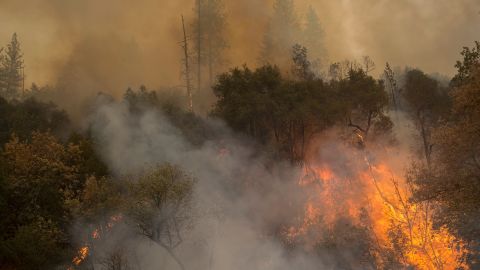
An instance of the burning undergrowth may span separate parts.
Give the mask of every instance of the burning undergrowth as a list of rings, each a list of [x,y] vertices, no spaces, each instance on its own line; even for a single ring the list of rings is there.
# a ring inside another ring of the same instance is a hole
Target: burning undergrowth
[[[402,269],[410,267],[416,269],[456,269],[459,265],[459,261],[464,254],[462,243],[449,234],[445,228],[434,228],[432,220],[435,208],[427,203],[415,203],[410,199],[414,186],[404,177],[406,168],[402,169],[401,164],[408,164],[399,146],[391,148],[379,147],[372,143],[360,148],[354,148],[350,145],[330,140],[324,140],[315,145],[297,183],[305,190],[306,200],[303,217],[294,225],[285,230],[286,240],[293,246],[300,246],[309,251],[331,254],[335,259],[336,266],[341,269]],[[345,250],[350,251],[345,256]]]
[[[462,254],[462,244],[441,228],[434,228],[431,219],[434,208],[427,204],[417,204],[410,201],[411,186],[404,176],[406,151],[398,147],[385,148],[369,143],[361,147],[339,139],[335,131],[328,132],[311,143],[304,166],[293,166],[286,162],[275,162],[254,150],[256,145],[236,136],[220,123],[214,121],[207,123],[219,131],[216,139],[208,140],[199,146],[194,146],[160,113],[150,110],[133,115],[124,103],[108,103],[102,105],[95,111],[91,126],[95,136],[101,140],[103,157],[120,179],[126,174],[141,175],[154,164],[181,164],[184,171],[195,179],[188,211],[189,225],[181,228],[176,226],[176,219],[164,219],[167,225],[162,225],[155,236],[138,230],[141,224],[124,209],[121,217],[111,214],[112,226],[89,228],[77,255],[73,259],[74,268],[90,266],[96,269],[110,269],[106,262],[123,264],[125,269],[154,269],[160,266],[166,269],[259,269],[403,269],[409,267],[420,269],[455,269]],[[165,211],[159,208],[155,221]]]

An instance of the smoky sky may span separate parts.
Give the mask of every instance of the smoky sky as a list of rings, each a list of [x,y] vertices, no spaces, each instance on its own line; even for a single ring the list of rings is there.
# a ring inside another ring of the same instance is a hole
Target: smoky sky
[[[40,84],[56,84],[66,69],[72,69],[81,81],[86,77],[90,81],[89,86],[113,93],[120,93],[130,86],[145,84],[151,87],[170,86],[181,86],[181,63],[182,51],[179,43],[182,37],[180,15],[184,15],[190,23],[193,18],[193,0],[12,0],[0,0],[0,44],[6,44],[13,32],[17,32],[23,48],[25,59],[25,69],[27,85],[34,81]],[[298,17],[303,18],[309,4],[316,9],[325,33],[325,42],[330,62],[370,55],[377,64],[377,75],[387,60],[394,66],[409,66],[418,67],[428,72],[438,72],[451,76],[455,71],[454,65],[463,46],[471,46],[474,40],[480,39],[480,1],[476,0],[334,0],[296,0],[295,4]],[[228,21],[226,33],[229,46],[227,50],[228,67],[246,64],[253,66],[257,64],[264,30],[272,10],[273,0],[224,0]]]

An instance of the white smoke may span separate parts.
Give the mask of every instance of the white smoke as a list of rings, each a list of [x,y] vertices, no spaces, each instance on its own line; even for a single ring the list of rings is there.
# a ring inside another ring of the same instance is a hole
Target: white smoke
[[[174,251],[187,269],[226,269],[230,270],[253,269],[338,269],[339,265],[355,263],[359,258],[358,253],[362,251],[361,242],[352,243],[345,239],[335,251],[325,250],[303,250],[299,248],[290,249],[279,235],[286,232],[286,226],[296,226],[303,221],[304,207],[312,192],[297,184],[303,172],[298,167],[276,161],[274,165],[268,157],[259,153],[254,143],[233,133],[221,121],[213,119],[203,119],[216,134],[213,139],[206,141],[199,146],[191,144],[177,127],[172,124],[167,117],[155,110],[146,110],[141,113],[132,113],[127,103],[105,102],[98,105],[90,119],[90,126],[98,143],[103,158],[116,176],[139,172],[154,165],[167,162],[178,165],[197,179],[194,195],[194,227],[185,233],[183,243]],[[349,224],[341,221],[345,202],[364,197],[362,183],[354,179],[355,175],[365,167],[364,153],[338,139],[338,130],[330,130],[317,137],[310,154],[312,162],[327,163],[339,177],[335,205],[317,206],[325,215],[337,211],[340,227]],[[122,234],[123,240],[114,237],[111,241],[128,244],[129,249],[142,269],[180,269],[163,248],[131,232]],[[390,147],[388,151],[371,148],[370,159],[381,158],[397,173],[403,174],[406,165],[410,159],[408,148],[412,144],[405,138],[411,138],[412,128],[404,125],[408,122],[403,115],[392,115],[393,119],[404,124],[397,125],[395,131],[401,142],[397,147]],[[324,228],[315,234],[321,238],[322,234],[329,233],[329,228]],[[364,262],[358,262],[358,269],[365,269]],[[117,244],[106,245],[106,250]]]
[[[110,168],[118,175],[140,171],[152,165],[167,162],[179,165],[197,178],[195,194],[195,208],[198,213],[191,213],[196,216],[193,229],[186,234],[184,243],[176,250],[186,269],[227,269],[231,270],[250,269],[317,269],[321,264],[317,258],[300,254],[290,254],[274,235],[280,232],[278,228],[272,231],[272,226],[293,218],[296,214],[289,211],[288,206],[300,202],[303,196],[297,186],[298,169],[287,164],[277,164],[272,168],[266,168],[264,158],[254,155],[253,144],[238,139],[221,123],[210,119],[210,124],[222,135],[214,141],[208,141],[199,147],[192,146],[182,135],[181,131],[172,125],[167,118],[156,111],[150,110],[138,116],[132,115],[129,111],[128,105],[123,103],[109,103],[100,106],[92,116],[91,125],[95,137],[99,139],[100,151]],[[134,237],[133,243],[127,241],[130,247],[134,246],[134,252],[141,263],[142,269],[157,269],[161,266],[165,269],[179,269],[172,259],[159,247],[145,239]],[[239,188],[240,192],[232,192],[232,188]]]

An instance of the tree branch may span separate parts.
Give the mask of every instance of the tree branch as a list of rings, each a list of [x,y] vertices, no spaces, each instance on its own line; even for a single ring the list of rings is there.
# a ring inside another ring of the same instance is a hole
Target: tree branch
[[[352,123],[351,119],[349,117],[348,121],[349,120],[348,126],[351,127],[353,127],[359,130],[364,133],[366,133],[366,132],[363,128],[358,125]]]

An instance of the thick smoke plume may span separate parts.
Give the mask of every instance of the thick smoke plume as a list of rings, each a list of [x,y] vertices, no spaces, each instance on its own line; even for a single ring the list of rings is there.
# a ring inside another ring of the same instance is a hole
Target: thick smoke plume
[[[126,87],[144,84],[154,88],[163,85],[176,86],[181,85],[181,60],[182,52],[178,42],[182,39],[180,17],[183,13],[190,22],[193,18],[194,0],[167,1],[145,0],[134,2],[123,0],[87,1],[37,0],[1,0],[0,5],[0,44],[5,44],[13,32],[18,33],[25,52],[26,62],[27,85],[32,82],[55,84],[63,79],[69,85],[84,85],[72,91],[87,93],[102,91],[119,95]],[[428,72],[436,71],[449,75],[454,74],[453,64],[458,57],[458,49],[479,38],[478,29],[480,25],[480,2],[473,0],[461,0],[457,1],[441,0],[414,1],[372,0],[362,1],[298,0],[296,4],[296,12],[301,20],[310,4],[315,8],[325,31],[327,49],[330,61],[339,61],[369,55],[381,66],[387,61],[398,67],[413,63]],[[264,30],[272,13],[273,1],[237,1],[225,0],[225,6],[228,19],[227,39],[229,44],[228,59],[231,66],[244,64],[255,65],[258,59]],[[64,76],[70,73],[76,76]],[[378,67],[377,74],[382,72]]]
[[[111,103],[99,107],[92,117],[92,130],[100,140],[101,154],[117,175],[138,172],[154,164],[167,162],[179,165],[198,179],[195,192],[195,209],[193,215],[197,216],[193,230],[187,233],[186,239],[177,252],[187,269],[200,265],[208,269],[243,269],[247,268],[286,269],[297,268],[312,269],[321,265],[319,260],[298,255],[288,257],[280,242],[274,241],[272,235],[279,232],[271,231],[271,224],[279,224],[295,215],[289,209],[293,203],[299,203],[302,196],[295,180],[299,175],[299,170],[286,164],[267,169],[264,158],[254,155],[253,145],[234,137],[222,123],[212,121],[211,125],[221,134],[218,140],[206,142],[200,147],[191,146],[180,132],[164,117],[156,111],[148,111],[138,117],[129,113],[127,103]],[[168,256],[160,256],[164,251],[145,240],[139,240],[130,246],[138,247],[137,253],[143,254],[142,265],[148,269],[154,269],[169,260]],[[176,265],[172,260],[166,269],[176,269]],[[239,196],[232,188],[245,191]]]
[[[130,114],[127,103],[99,103],[88,121],[94,136],[98,138],[102,157],[116,176],[139,172],[153,165],[166,162],[180,165],[199,180],[195,186],[195,224],[185,237],[185,241],[176,252],[187,268],[214,269],[336,269],[343,262],[356,263],[356,246],[339,246],[341,255],[318,250],[315,257],[301,250],[288,250],[279,236],[302,222],[303,208],[308,198],[298,183],[304,171],[289,164],[271,164],[255,150],[255,144],[234,134],[221,122],[207,120],[220,137],[194,147],[167,118],[155,111],[147,111],[139,116]],[[135,2],[126,0],[80,1],[50,0],[0,0],[0,44],[6,44],[14,31],[19,35],[26,62],[26,86],[33,82],[55,86],[64,105],[77,104],[100,91],[118,97],[129,87],[136,87],[142,84],[158,89],[166,87],[182,90],[181,66],[182,52],[179,42],[182,38],[180,15],[184,14],[188,22],[192,22],[194,1],[139,0]],[[388,61],[394,66],[403,66],[412,63],[428,72],[437,71],[452,76],[459,48],[478,38],[480,2],[476,0],[433,0],[417,1],[371,0],[359,1],[297,0],[296,12],[301,21],[309,5],[316,9],[325,32],[325,41],[330,61],[339,61],[369,55],[378,63],[375,75],[381,74],[383,64]],[[230,66],[257,64],[264,32],[272,12],[273,0],[225,0],[228,21],[226,34],[229,45],[226,57]],[[166,251],[121,226],[115,236],[94,252],[110,252],[120,247],[132,253],[129,260],[138,260],[144,269],[179,269]],[[320,138],[316,148],[311,149],[312,161],[328,163],[333,170],[342,172],[341,179],[348,178],[365,165],[364,154],[327,136]],[[406,151],[395,148],[385,159],[396,156],[389,166],[398,172],[404,171]],[[323,214],[340,214],[350,198],[336,197],[337,207],[321,206],[316,210]],[[340,188],[351,188],[343,196],[362,194],[362,184],[341,183]],[[370,160],[377,158],[375,151],[367,154]]]
[[[336,269],[344,264],[359,265],[359,269],[364,269],[357,256],[363,248],[352,243],[338,244],[342,252],[327,250],[311,250],[315,246],[308,247],[308,242],[313,243],[328,234],[331,224],[307,237],[304,249],[288,250],[288,229],[302,224],[305,204],[313,198],[317,198],[316,189],[306,190],[298,184],[303,175],[303,168],[284,163],[272,164],[255,149],[255,145],[244,138],[238,137],[220,122],[210,118],[209,125],[217,131],[217,137],[198,146],[193,146],[183,136],[159,111],[147,110],[139,115],[130,113],[127,103],[106,102],[99,100],[98,106],[92,115],[90,124],[95,137],[99,138],[100,151],[104,159],[116,175],[129,174],[141,171],[155,164],[167,162],[180,165],[197,178],[195,189],[193,216],[195,225],[184,236],[185,241],[175,252],[187,269],[199,267],[203,269]],[[338,130],[333,130],[317,138],[310,148],[309,159],[316,167],[326,163],[339,176],[333,202],[326,198],[320,198],[328,205],[319,204],[315,210],[329,222],[337,222],[347,230],[349,222],[349,208],[352,202],[368,204],[363,196],[369,192],[357,176],[358,172],[365,168],[364,156],[366,152],[352,147],[338,139]],[[121,247],[131,253],[130,258],[135,258],[143,269],[157,269],[160,265],[167,269],[179,269],[177,265],[162,248],[125,228],[114,237],[109,236],[107,243],[94,249],[99,253],[91,256],[98,256],[104,252],[109,254]],[[403,171],[407,153],[402,146],[380,156],[374,147],[368,154],[370,159],[381,158],[397,172]]]

